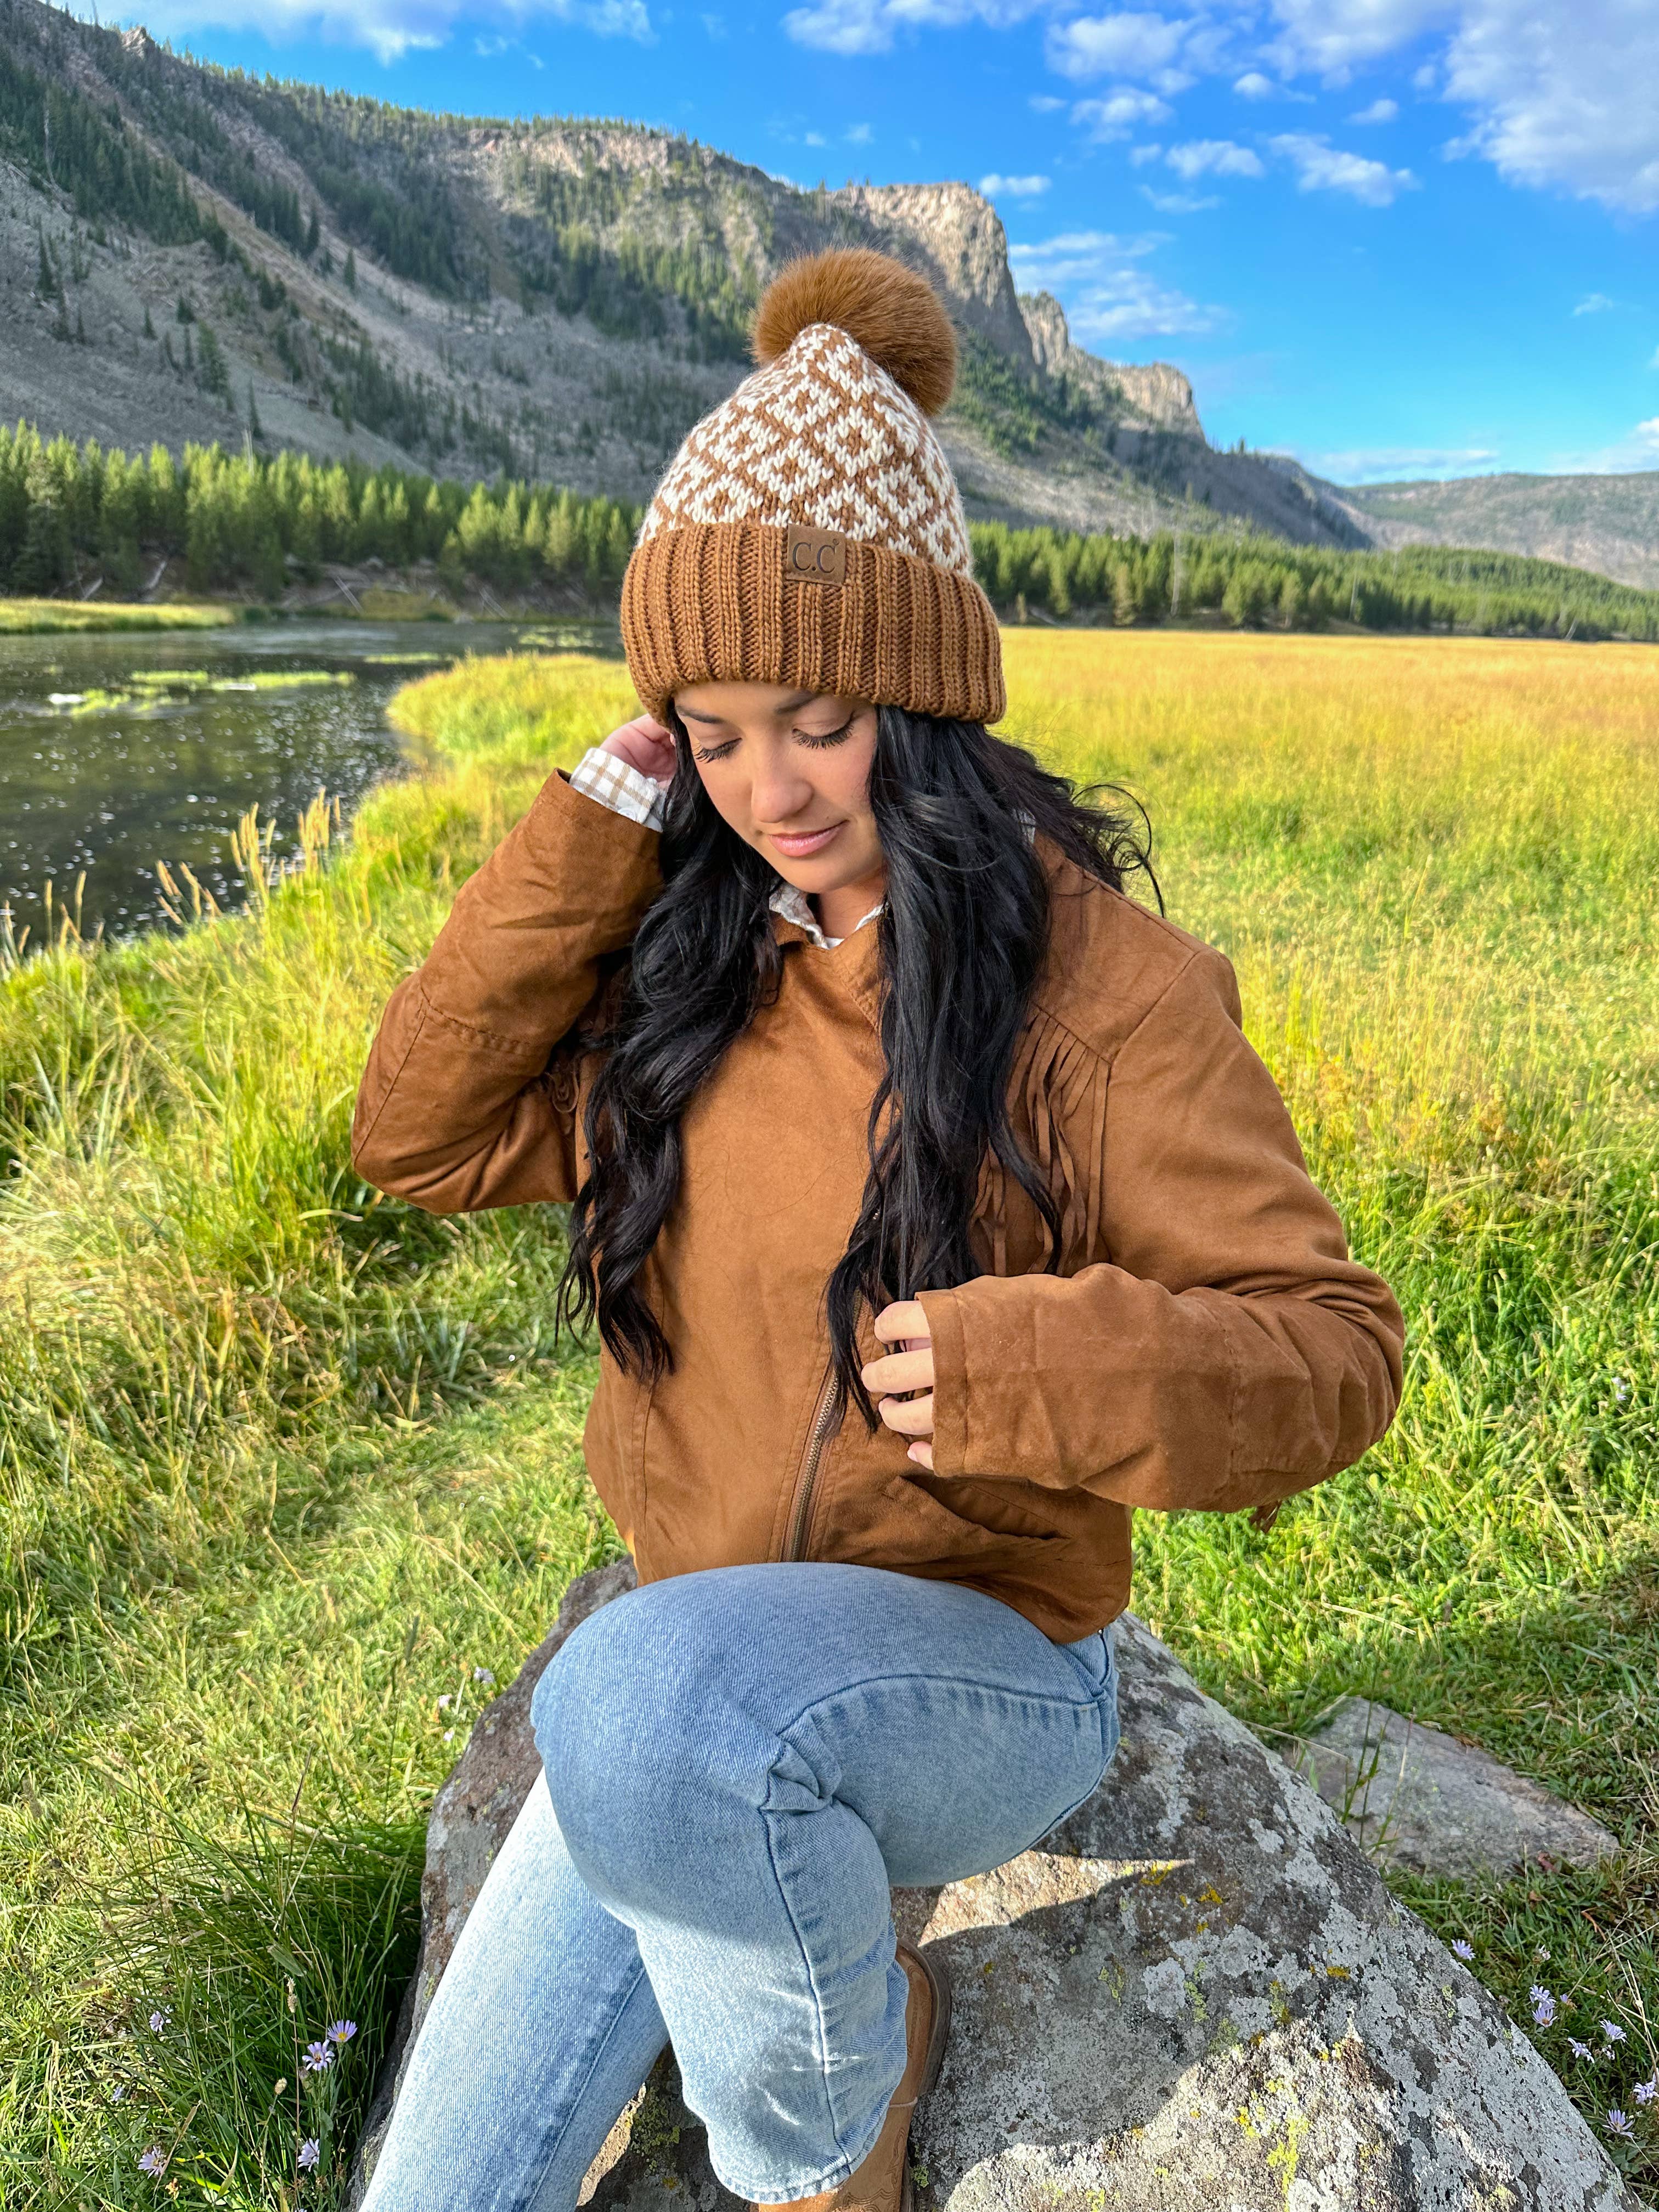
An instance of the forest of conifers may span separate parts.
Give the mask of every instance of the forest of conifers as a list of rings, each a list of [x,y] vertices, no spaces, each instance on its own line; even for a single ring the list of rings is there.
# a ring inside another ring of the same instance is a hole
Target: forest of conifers
[[[471,485],[398,470],[191,446],[179,459],[160,447],[143,455],[52,440],[21,424],[0,432],[0,592],[47,594],[81,588],[100,575],[117,595],[137,587],[147,561],[182,555],[192,590],[249,592],[273,599],[293,577],[314,578],[325,564],[379,561],[398,570],[429,560],[453,592],[471,580],[504,590],[556,589],[612,605],[641,513],[637,506],[504,478]],[[1118,537],[976,523],[971,529],[975,574],[999,611],[1010,618],[1143,623],[1203,616],[1243,626],[1318,629],[1334,620],[1359,627],[1659,641],[1659,595],[1553,562],[1488,552],[1417,546],[1387,553],[1298,546],[1261,535]]]

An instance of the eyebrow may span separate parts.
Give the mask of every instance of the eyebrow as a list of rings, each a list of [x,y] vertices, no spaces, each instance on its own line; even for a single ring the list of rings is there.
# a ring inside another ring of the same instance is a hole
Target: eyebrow
[[[782,702],[774,710],[775,715],[781,717],[799,712],[805,705],[832,696],[806,690]],[[726,718],[714,715],[702,714],[678,705],[677,709],[683,720],[710,726],[718,726],[725,722]]]

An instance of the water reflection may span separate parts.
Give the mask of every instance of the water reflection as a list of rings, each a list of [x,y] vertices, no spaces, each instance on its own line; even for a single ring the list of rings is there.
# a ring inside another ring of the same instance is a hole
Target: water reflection
[[[165,919],[161,868],[189,868],[222,906],[235,906],[242,893],[230,846],[237,822],[252,805],[276,825],[276,856],[295,850],[297,816],[321,787],[349,811],[368,787],[401,765],[398,741],[385,723],[386,701],[404,681],[466,654],[514,649],[619,652],[614,627],[563,621],[538,623],[375,624],[358,622],[136,635],[9,637],[0,640],[0,901],[9,907],[15,931],[38,939],[47,918],[48,885],[58,907],[71,903],[82,871],[82,927],[122,936]]]

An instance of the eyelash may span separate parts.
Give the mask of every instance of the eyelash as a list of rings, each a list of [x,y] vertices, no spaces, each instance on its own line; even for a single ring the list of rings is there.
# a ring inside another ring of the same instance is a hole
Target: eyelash
[[[848,734],[854,717],[849,715],[848,721],[834,731],[818,736],[798,731],[793,733],[799,741],[811,749],[828,747],[842,742]],[[705,763],[714,763],[722,759],[733,750],[738,741],[733,738],[717,747],[698,750],[697,758]]]

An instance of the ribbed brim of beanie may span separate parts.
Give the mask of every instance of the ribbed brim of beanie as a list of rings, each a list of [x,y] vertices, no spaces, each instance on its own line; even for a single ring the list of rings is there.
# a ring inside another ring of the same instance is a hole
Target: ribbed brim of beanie
[[[623,580],[621,624],[630,672],[642,704],[659,718],[677,690],[709,681],[760,681],[988,724],[1006,711],[999,635],[993,610],[973,578],[968,532],[958,489],[928,416],[947,399],[954,377],[955,341],[943,308],[927,281],[884,255],[848,249],[791,264],[767,290],[756,319],[755,351],[763,365],[690,432],[652,500]]]

